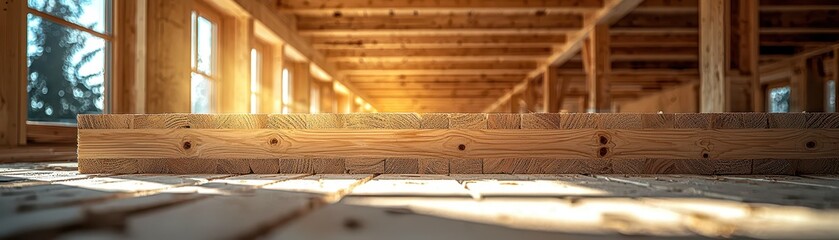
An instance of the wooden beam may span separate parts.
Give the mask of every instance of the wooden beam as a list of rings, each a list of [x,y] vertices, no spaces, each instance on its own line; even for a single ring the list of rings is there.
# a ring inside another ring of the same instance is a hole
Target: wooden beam
[[[389,62],[469,62],[507,62],[534,61],[544,60],[545,55],[500,55],[478,56],[468,55],[470,56],[374,56],[370,57],[362,56],[334,57],[328,57],[327,60],[333,62],[351,62],[366,63]]]
[[[489,129],[487,114],[448,114],[441,117],[449,122],[441,129],[423,129],[424,115],[404,113],[400,114],[328,114],[296,115],[304,125],[286,126],[289,115],[276,114],[202,115],[179,114],[163,115],[79,115],[79,171],[83,173],[101,173],[138,163],[152,164],[185,159],[196,160],[211,166],[218,164],[247,165],[252,161],[303,161],[312,164],[330,159],[329,164],[349,159],[391,158],[395,156],[405,159],[514,159],[531,158],[546,161],[569,160],[603,161],[607,163],[640,159],[662,161],[691,161],[698,166],[725,161],[738,161],[751,167],[752,161],[783,160],[801,161],[799,165],[826,160],[834,164],[839,151],[839,123],[837,114],[556,114],[551,113],[514,115],[508,117],[545,119],[554,123],[536,125],[523,122],[518,129]],[[225,169],[201,166],[186,172],[209,173]],[[165,125],[172,122],[181,122],[190,128]]]
[[[191,37],[190,16],[193,4],[191,0],[183,1],[147,0],[148,8],[147,22],[146,83],[146,113],[170,113],[174,112],[187,113],[191,112],[190,59],[190,41]]]
[[[609,32],[609,25],[599,25],[595,28],[594,33],[590,34],[583,51],[583,55],[586,60],[584,62],[587,67],[585,67],[586,73],[586,84],[589,92],[588,97],[588,112],[611,112],[611,106],[610,85],[608,77],[611,71]]]
[[[548,67],[561,65],[579,53],[583,45],[586,38],[593,32],[596,25],[601,24],[610,25],[628,13],[642,2],[641,0],[607,0],[602,8],[584,18],[584,24],[582,29],[570,34],[565,44],[553,52],[550,57],[536,69],[530,72],[520,84],[513,88],[513,90],[485,109],[487,111],[491,111],[499,106],[498,105],[514,93],[523,89],[522,84],[525,84],[528,79],[535,77],[544,72]]]
[[[758,72],[758,67],[760,54],[759,13],[759,0],[739,0],[738,4],[739,8],[738,18],[739,32],[739,66],[740,74],[750,77],[751,91],[752,111],[757,112],[761,112],[765,111],[764,101],[764,95],[762,87],[760,83],[760,76]]]
[[[603,3],[599,0],[590,1],[586,0],[565,1],[557,0],[535,2],[515,1],[495,1],[489,2],[479,1],[461,2],[463,1],[402,0],[383,2],[373,2],[357,0],[351,0],[336,2],[320,0],[311,1],[297,0],[282,1],[281,10],[304,16],[367,16],[410,15],[418,14],[425,15],[470,14],[513,14],[542,12],[547,13],[588,13],[601,7]]]
[[[543,95],[543,107],[545,112],[552,113],[558,113],[561,107],[561,102],[558,100],[559,96],[560,83],[558,81],[558,77],[556,72],[556,68],[548,68],[543,75],[542,89]]]
[[[298,31],[319,30],[400,30],[423,29],[486,29],[503,28],[536,29],[577,28],[582,26],[582,17],[578,14],[547,14],[540,16],[534,16],[534,14],[516,15],[480,15],[471,14],[467,15],[453,15],[431,16],[426,15],[390,16],[338,17],[331,16],[327,17],[310,17],[302,16],[298,18]]]
[[[349,75],[390,75],[394,76],[411,75],[473,75],[477,74],[484,75],[522,75],[526,74],[530,71],[526,69],[403,69],[401,70],[347,70],[341,71],[342,74]]]
[[[528,35],[536,34],[545,35],[567,34],[574,33],[576,28],[547,28],[533,29],[511,28],[466,28],[464,29],[387,29],[383,30],[375,29],[363,29],[355,30],[351,29],[345,30],[301,30],[297,32],[302,36],[307,37],[337,37],[374,36],[449,36],[453,35],[457,36],[468,35],[509,35],[513,34]]]
[[[704,113],[711,112],[725,112],[728,95],[728,89],[725,77],[726,68],[726,53],[725,34],[727,27],[727,22],[725,17],[727,9],[725,0],[707,0],[705,1],[700,1],[700,59],[701,92],[700,111]]]
[[[3,34],[0,38],[0,72],[3,72],[3,77],[0,77],[0,98],[0,119],[0,147],[26,145],[26,121],[28,101],[26,90],[27,76],[26,55],[26,15],[27,1],[21,0],[13,0],[0,3],[0,8],[4,9],[0,13],[0,30]]]
[[[250,105],[250,55],[254,39],[252,34],[254,29],[253,19],[247,17],[229,16],[224,16],[221,25],[219,52],[225,57],[218,59],[221,70],[221,82],[219,90],[221,95],[217,112],[226,113],[249,113]]]

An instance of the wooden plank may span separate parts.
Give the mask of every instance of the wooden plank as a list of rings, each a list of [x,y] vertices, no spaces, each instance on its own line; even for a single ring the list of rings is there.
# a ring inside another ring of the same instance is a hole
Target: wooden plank
[[[725,35],[727,30],[726,14],[728,2],[723,0],[712,0],[708,1],[700,1],[699,7],[700,17],[700,70],[701,82],[700,86],[701,98],[700,111],[705,113],[710,112],[725,112],[727,108],[726,104],[728,100],[728,89],[725,77],[725,72],[727,68]]]
[[[138,114],[134,116],[134,123],[133,127],[136,129],[154,129],[177,128],[191,128],[188,117],[187,119],[188,114]]]
[[[371,173],[385,173],[385,159],[379,158],[349,158],[345,160],[345,166],[348,174]]]
[[[449,118],[450,118],[449,114],[443,113],[424,113],[420,115],[420,128],[425,129],[449,129]]]
[[[308,127],[307,124],[309,122],[309,116],[311,115],[305,114],[268,114],[267,126],[268,128],[287,129],[305,129]]]
[[[129,129],[133,128],[133,121],[134,117],[133,115],[113,114],[105,114],[91,115],[81,114],[77,116],[78,129]]]
[[[521,129],[561,129],[561,118],[562,114],[552,113],[526,113],[521,115]]]
[[[519,114],[513,114],[498,113],[494,114],[487,114],[487,129],[519,129],[521,125],[521,118]]]
[[[662,197],[690,196],[690,193],[662,193],[650,188],[618,182],[610,181],[608,179],[574,174],[553,174],[549,175],[533,174],[524,175],[516,174],[510,179],[501,179],[495,178],[471,180],[462,180],[465,186],[476,195],[482,198],[493,197],[568,197],[572,196],[579,197]],[[454,177],[459,179],[459,175]]]
[[[446,159],[426,158],[419,159],[419,174],[441,174],[445,175],[450,173],[450,160]]]
[[[604,136],[613,152],[604,155],[614,158],[633,159],[637,158],[694,159],[708,152],[711,159],[814,159],[835,157],[838,129],[764,129],[759,131],[744,129],[602,129],[549,130],[535,129],[505,130],[501,129],[447,130],[294,130],[184,129],[120,130],[82,129],[80,133],[79,156],[80,161],[91,159],[153,159],[157,158],[174,159],[188,158],[207,159],[269,159],[273,158],[318,157],[335,158],[365,156],[438,157],[478,157],[547,157],[556,154],[568,159],[596,158],[600,151],[599,136]],[[698,145],[699,141],[714,144],[714,148]],[[270,145],[268,139],[281,139],[276,145]],[[499,148],[499,146],[516,146],[516,148]],[[353,139],[348,142],[334,139]]]
[[[4,34],[0,41],[0,55],[4,56],[0,62],[0,71],[4,72],[4,76],[0,81],[3,87],[0,91],[0,112],[4,117],[0,119],[0,146],[14,146],[26,144],[26,115],[28,103],[26,90],[27,68],[26,62],[27,56],[25,37],[27,33],[26,11],[27,7],[27,1],[7,1],[0,5],[4,11],[0,12],[0,21],[4,22],[0,29]]]
[[[450,174],[479,174],[483,172],[483,159],[450,159]]]
[[[419,163],[418,159],[402,158],[386,158],[384,161],[384,173],[389,174],[415,174],[419,173]]]
[[[483,113],[451,113],[449,116],[449,129],[487,129],[487,114]]]
[[[610,161],[598,159],[586,159],[582,160],[570,159],[540,158],[486,158],[483,162],[483,173],[488,174],[552,174],[575,173],[608,173],[610,168]]]
[[[366,196],[451,196],[470,197],[469,192],[457,181],[453,178],[443,175],[422,175],[400,174],[384,174],[376,177],[362,185],[358,186],[350,193],[348,197]]]

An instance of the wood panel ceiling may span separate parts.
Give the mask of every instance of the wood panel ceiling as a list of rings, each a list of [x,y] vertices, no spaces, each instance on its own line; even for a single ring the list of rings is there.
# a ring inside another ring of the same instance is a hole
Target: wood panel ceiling
[[[298,33],[309,40],[313,47],[323,53],[329,61],[334,63],[347,80],[370,97],[370,101],[381,111],[444,112],[478,112],[490,105],[524,79],[548,64],[561,63],[559,74],[575,79],[569,85],[568,97],[582,97],[586,95],[582,60],[579,54],[571,53],[570,58],[557,60],[559,54],[577,41],[593,15],[611,14],[609,7],[621,0],[545,0],[525,1],[503,0],[380,0],[278,0],[279,11],[296,15]],[[647,0],[636,6],[631,4],[631,12],[619,14],[617,21],[611,21],[611,63],[614,75],[610,78],[613,98],[633,98],[670,86],[698,79],[698,0]],[[761,61],[768,62],[814,47],[839,41],[839,1],[823,0],[788,1],[780,0],[762,0],[760,8]]]

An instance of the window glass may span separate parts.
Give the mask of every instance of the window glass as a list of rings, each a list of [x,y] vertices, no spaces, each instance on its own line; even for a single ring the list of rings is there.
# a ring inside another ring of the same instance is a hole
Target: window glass
[[[192,105],[191,108],[193,113],[212,113],[212,101],[211,97],[212,91],[212,82],[207,78],[203,75],[198,73],[193,72],[191,76],[191,101]]]
[[[192,33],[191,40],[192,54],[191,64],[192,68],[191,79],[191,111],[194,113],[210,113],[214,112],[214,88],[217,78],[216,68],[217,70],[217,25],[203,16],[199,13],[193,12],[192,17]]]
[[[107,10],[110,9],[110,1],[106,0],[28,0],[28,6],[32,9],[57,17],[67,21],[100,33],[106,33],[110,32],[110,15]]]
[[[95,36],[87,32],[75,29],[31,14],[27,14],[27,67],[28,120],[33,121],[76,123],[76,114],[88,114],[103,113],[105,108],[105,85],[107,80],[108,58],[108,44],[106,40]],[[78,17],[76,12],[54,12],[70,17]],[[61,0],[54,3],[55,8],[61,9],[65,8]]]
[[[785,86],[783,87],[773,88],[769,90],[769,112],[789,112],[789,106],[790,86]]]
[[[283,103],[282,113],[290,113],[291,100],[290,77],[291,77],[288,69],[287,68],[283,68],[282,73],[282,105]]]
[[[260,53],[255,49],[251,49],[250,81],[250,92],[251,90],[250,101],[251,105],[250,107],[251,113],[258,113],[260,104],[259,105],[260,84],[259,79],[261,79],[260,68]]]
[[[836,82],[835,80],[831,80],[826,83],[826,102],[827,100],[826,108],[826,112],[835,112],[836,100],[836,92],[835,90],[836,86]]]

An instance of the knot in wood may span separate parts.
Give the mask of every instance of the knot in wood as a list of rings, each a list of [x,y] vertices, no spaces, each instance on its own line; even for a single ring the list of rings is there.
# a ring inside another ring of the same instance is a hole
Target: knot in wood
[[[601,147],[599,151],[599,156],[601,157],[605,157],[608,153],[608,148],[606,147]]]
[[[191,149],[192,145],[191,147],[191,142],[187,141],[185,142],[184,142],[182,147],[184,148],[182,149],[187,149],[185,150]]]
[[[277,145],[279,142],[280,141],[276,138],[271,138],[269,141],[270,144],[273,145]]]
[[[609,141],[609,140],[606,136],[602,136],[602,134],[599,138],[599,140],[600,144],[604,145],[608,143]]]
[[[466,149],[466,146],[463,144],[459,144],[458,149],[462,151]]]
[[[808,141],[805,145],[806,148],[811,149],[815,148],[817,144],[816,143],[815,141]]]

